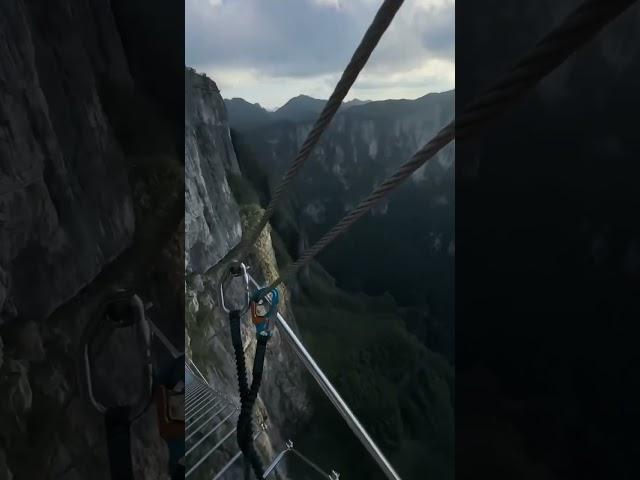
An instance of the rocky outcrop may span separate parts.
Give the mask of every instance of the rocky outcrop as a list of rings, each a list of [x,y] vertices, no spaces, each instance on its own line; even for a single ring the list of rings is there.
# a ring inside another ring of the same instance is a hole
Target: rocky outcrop
[[[185,235],[186,249],[185,253],[186,271],[191,272],[202,273],[219,261],[225,253],[238,243],[242,234],[237,204],[233,200],[226,173],[238,175],[240,172],[231,141],[224,104],[215,83],[203,75],[198,75],[193,69],[186,69],[185,76]]]
[[[228,324],[228,317],[221,308],[216,294],[220,279],[220,268],[214,268],[203,274],[204,269],[214,266],[238,243],[242,231],[262,213],[257,205],[239,207],[228,186],[227,175],[239,175],[236,157],[231,145],[224,104],[212,80],[187,69],[186,104],[190,106],[186,169],[187,186],[186,209],[189,215],[186,226],[187,244],[191,246],[186,267],[189,274],[186,286],[185,320],[187,325],[187,353],[216,389],[223,395],[238,402],[236,371]],[[258,448],[265,459],[272,458],[295,430],[296,424],[310,414],[310,403],[305,390],[302,370],[293,352],[275,328],[267,353],[262,384],[256,408],[256,421],[267,423],[267,434],[260,437]],[[264,230],[246,262],[250,266],[252,275],[259,281],[274,280],[278,268],[271,242],[270,229]],[[241,324],[248,367],[252,364],[256,344],[255,327],[247,321]],[[222,466],[238,448],[229,441],[221,450],[219,464],[209,465],[213,472]],[[234,282],[226,291],[229,302],[237,301],[243,294],[242,286]],[[281,310],[295,327],[295,323],[288,305],[288,295],[284,289]],[[228,478],[242,478],[241,472],[229,471]],[[206,251],[207,257],[198,256]],[[281,478],[287,478],[280,472]]]

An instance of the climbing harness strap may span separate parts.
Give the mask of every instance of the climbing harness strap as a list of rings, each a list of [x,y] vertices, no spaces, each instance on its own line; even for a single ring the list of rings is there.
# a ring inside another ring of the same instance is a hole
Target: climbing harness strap
[[[178,351],[175,347],[151,319],[148,319],[153,334],[157,337],[169,353],[173,359],[168,365],[158,371],[155,380],[154,397],[157,409],[158,430],[160,435],[167,445],[169,456],[168,470],[172,480],[184,479],[184,463],[185,441],[185,372],[184,368],[185,354]]]
[[[131,422],[130,418],[131,414],[131,406],[122,406],[108,408],[104,414],[107,442],[107,446],[109,462],[111,474],[111,478],[115,480],[134,480],[133,469],[131,454],[131,445],[130,430]]]
[[[265,335],[259,335],[254,360],[251,388],[248,387],[246,367],[241,337],[239,311],[235,310],[229,313],[232,340],[236,361],[241,407],[236,430],[238,444],[245,457],[249,462],[245,462],[245,478],[249,478],[247,468],[249,463],[257,479],[262,479],[264,468],[253,443],[254,434],[253,430],[252,417],[253,410],[261,382],[267,342],[269,337]]]
[[[236,364],[236,370],[238,378],[239,391],[241,399],[246,398],[248,393],[248,386],[246,368],[241,335],[240,326],[240,310],[234,310],[229,313],[229,318],[231,333],[232,344],[234,349]]]

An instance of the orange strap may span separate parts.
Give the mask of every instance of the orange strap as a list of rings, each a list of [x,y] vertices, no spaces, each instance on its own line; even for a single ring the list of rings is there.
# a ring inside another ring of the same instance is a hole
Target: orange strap
[[[256,309],[256,302],[251,302],[252,321],[254,325],[258,325],[262,323],[266,320],[266,317],[258,315]]]
[[[155,388],[154,395],[158,413],[158,424],[161,437],[167,440],[171,440],[180,438],[184,438],[185,426],[184,420],[170,418],[169,413],[169,407],[168,396],[170,394],[165,386],[160,385]]]

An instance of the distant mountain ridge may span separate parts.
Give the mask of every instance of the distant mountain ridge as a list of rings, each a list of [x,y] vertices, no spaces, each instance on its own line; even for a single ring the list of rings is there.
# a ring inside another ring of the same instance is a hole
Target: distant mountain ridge
[[[277,120],[287,120],[297,122],[311,120],[319,114],[326,104],[326,100],[317,99],[306,95],[300,95],[291,99],[273,113],[274,118]]]
[[[242,125],[247,129],[255,128],[270,122],[272,113],[263,108],[259,103],[252,104],[241,98],[224,99],[229,119],[233,118],[233,121],[237,124]]]
[[[315,98],[302,94],[288,100],[285,104],[274,111],[267,110],[258,103],[251,103],[239,97],[224,100],[228,113],[230,127],[241,131],[245,131],[264,126],[272,122],[278,122],[309,123],[314,121],[322,111],[327,100]],[[344,102],[338,113],[343,113],[349,110],[366,106],[366,110],[361,112],[364,116],[386,114],[392,115],[410,113],[421,109],[435,97],[452,95],[452,91],[438,93],[430,93],[416,99],[393,99],[376,101],[355,99]]]
[[[426,331],[419,334],[429,347],[452,358],[453,346],[453,275],[455,248],[454,213],[455,201],[453,161],[456,149],[453,144],[440,151],[433,160],[413,174],[407,182],[382,201],[317,259],[337,281],[339,286],[350,291],[378,295],[389,292],[400,305],[421,307],[419,326],[429,325]],[[428,94],[413,100],[355,101],[345,103],[322,136],[290,188],[291,212],[274,215],[272,224],[282,237],[294,258],[308,242],[317,239],[447,124],[454,118],[455,91]],[[229,120],[241,170],[248,175],[254,170],[268,172],[268,179],[259,179],[268,199],[270,186],[277,184],[307,136],[326,101],[300,95],[290,100],[277,111],[270,114],[258,106],[244,102],[263,123],[249,124],[229,108]],[[396,265],[405,258],[413,259],[400,271]],[[403,232],[397,236],[386,232]]]

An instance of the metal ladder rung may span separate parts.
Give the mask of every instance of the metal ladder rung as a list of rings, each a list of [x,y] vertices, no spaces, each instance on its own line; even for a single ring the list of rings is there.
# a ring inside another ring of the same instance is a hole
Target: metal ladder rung
[[[185,389],[185,401],[190,401],[194,399],[196,395],[203,391],[204,387],[203,388],[199,388],[192,390],[188,389],[190,388]]]
[[[190,405],[194,405],[193,404],[201,399],[203,395],[208,394],[209,390],[205,388],[193,393],[194,396],[191,398],[189,400]]]
[[[221,426],[232,416],[237,412],[237,409],[233,411],[226,417],[221,421],[211,430],[199,440],[185,453],[185,457],[187,456],[196,448],[206,439],[212,434]],[[234,429],[235,431],[235,426]]]
[[[219,404],[222,403],[222,399],[219,398],[215,396],[213,396],[209,398],[209,399],[196,409],[192,410],[187,418],[187,422],[192,422],[196,420],[192,418],[201,412],[209,405],[213,402],[215,401],[214,406]],[[198,418],[200,417],[195,417]]]
[[[185,431],[186,433],[190,429],[194,427],[200,419],[213,409],[217,407],[220,403],[225,403],[220,400],[198,416],[194,419],[186,426]]]
[[[236,431],[236,427],[232,427],[234,428],[229,432],[210,450],[194,465],[186,472],[185,477],[187,477],[197,468],[223,443]],[[186,453],[185,456],[186,458]]]
[[[185,439],[185,443],[191,438],[206,425],[216,418],[217,414],[218,415],[225,410],[228,406],[229,405],[224,405],[208,419],[201,424],[197,429],[189,434]]]
[[[196,402],[194,399],[194,402],[188,406],[185,410],[185,416],[187,417],[191,415],[196,409],[209,399],[209,397],[214,398],[215,398],[215,394],[211,392],[206,392],[205,394],[200,397]]]
[[[219,480],[224,473],[242,456],[242,452],[238,451],[223,467],[216,475],[212,480]],[[264,431],[257,432],[254,436],[253,440],[255,441],[258,437],[264,433]]]

